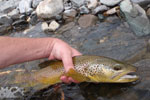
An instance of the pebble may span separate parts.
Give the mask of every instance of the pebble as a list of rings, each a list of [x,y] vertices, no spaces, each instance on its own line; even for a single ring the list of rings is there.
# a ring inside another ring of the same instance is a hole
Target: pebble
[[[109,9],[110,8],[104,5],[101,5],[97,7],[91,12],[94,14],[96,14],[100,12],[103,12]]]
[[[74,18],[76,16],[77,12],[75,9],[68,9],[70,10],[65,10],[63,13],[64,16],[69,17],[73,17]]]
[[[19,4],[18,8],[20,12],[20,13],[24,14],[25,12],[27,14],[32,12],[34,10],[31,8],[32,0],[21,0],[21,2]]]
[[[55,31],[60,27],[59,23],[57,23],[57,22],[53,20],[49,25],[49,30],[54,32]]]
[[[150,20],[150,8],[148,8],[147,12],[146,12],[148,17],[149,17]]]
[[[88,15],[84,15],[79,18],[78,22],[80,27],[86,28],[90,26],[95,25],[98,19],[96,16],[89,14]]]
[[[119,10],[119,6],[117,6],[115,7],[110,9],[105,12],[104,13],[105,16],[107,16],[117,13]]]
[[[90,12],[88,8],[84,5],[79,8],[81,14],[88,14]]]
[[[72,3],[73,4],[78,7],[82,6],[84,4],[85,0],[70,0]]]
[[[36,9],[37,16],[44,19],[51,18],[57,15],[63,11],[63,0],[45,0],[41,2],[40,2]]]
[[[122,1],[123,0],[100,0],[101,3],[107,6],[114,6],[118,4],[118,3]]]
[[[93,9],[97,6],[98,2],[97,0],[88,0],[89,2],[87,6],[89,9]]]

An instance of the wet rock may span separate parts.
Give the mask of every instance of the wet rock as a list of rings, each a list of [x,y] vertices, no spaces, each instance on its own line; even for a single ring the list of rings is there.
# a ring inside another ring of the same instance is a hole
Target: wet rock
[[[96,24],[97,20],[97,17],[93,15],[89,14],[90,15],[84,15],[79,18],[78,22],[80,27],[81,27],[85,28],[93,25]]]
[[[121,0],[100,0],[101,3],[108,6],[114,6],[118,4]]]
[[[51,18],[57,15],[63,11],[63,1],[61,0],[45,0],[41,2],[40,3],[37,7],[36,10],[36,14],[37,12],[38,17],[42,18],[46,19],[44,18],[48,19],[46,18]]]
[[[11,25],[13,21],[10,17],[6,16],[2,16],[4,17],[0,17],[0,25],[5,25],[3,24],[7,25]]]
[[[19,20],[18,20],[12,23],[13,29],[19,31],[20,31],[28,27],[29,24],[28,23],[26,20],[21,19]]]
[[[79,7],[84,4],[85,0],[70,0],[75,6]]]
[[[20,15],[19,14],[19,10],[17,9],[15,9],[13,10],[7,14],[8,16],[15,20],[16,19],[18,19]]]
[[[109,9],[108,7],[104,5],[101,5],[97,7],[93,10],[93,12],[91,13],[96,14],[100,12],[103,12]]]
[[[100,21],[104,21],[105,18],[103,14],[98,14],[98,17]]]
[[[121,11],[124,15],[126,20],[130,26],[130,27],[137,36],[144,36],[150,34],[150,22],[147,16],[146,15],[146,14],[143,8],[141,8],[138,4],[132,3],[131,4],[130,0],[125,0],[121,2],[120,7]]]
[[[52,21],[49,25],[49,30],[51,31],[55,31],[60,27],[59,23],[55,22],[57,21]]]
[[[38,24],[37,23],[39,20],[36,14],[37,13],[32,12],[32,13],[29,18],[29,21],[28,22],[32,25]]]
[[[42,0],[33,0],[32,3],[32,7],[35,8],[38,6],[41,1],[44,1]]]
[[[3,35],[4,35],[8,33],[9,33],[12,28],[10,25],[6,24],[4,25],[0,25],[0,36]]]
[[[68,4],[68,1],[64,1],[64,9],[67,10],[71,9],[72,7],[72,3],[70,1]]]
[[[97,6],[98,2],[97,0],[86,0],[90,3],[87,4],[87,6],[89,9],[93,9]]]
[[[33,0],[22,0],[19,4],[19,8],[18,6],[20,13],[30,14],[33,10],[31,7],[32,1]]]
[[[88,14],[90,12],[88,8],[84,5],[79,8],[81,14]]]
[[[16,8],[17,8],[18,5],[21,0],[4,0],[0,1],[0,13],[8,13],[8,9],[10,11]]]
[[[65,10],[63,13],[64,16],[68,17],[72,17],[73,18],[77,15],[77,11],[74,9],[68,9],[70,10]]]
[[[68,23],[64,25],[57,30],[57,33],[61,33],[60,34],[72,29],[75,25],[75,23],[73,22],[69,22],[71,23]]]
[[[150,8],[148,8],[147,12],[147,16],[149,17],[150,20]]]

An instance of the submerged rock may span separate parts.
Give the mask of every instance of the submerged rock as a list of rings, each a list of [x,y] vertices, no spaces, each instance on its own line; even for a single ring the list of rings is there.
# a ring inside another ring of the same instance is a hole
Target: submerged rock
[[[84,15],[79,18],[78,22],[80,27],[81,27],[85,28],[93,25],[96,24],[96,23],[98,19],[96,16],[89,14],[88,15]]]
[[[142,8],[137,4],[133,3],[129,0],[125,0],[120,3],[120,8],[121,12],[125,15],[124,16],[130,27],[137,36],[142,36],[149,35],[150,33],[150,22],[147,16],[146,15],[146,14],[143,8]]]
[[[100,0],[101,3],[108,6],[113,6],[118,4],[121,0]]]
[[[36,12],[38,16],[39,17],[44,19],[51,18],[57,15],[63,11],[63,1],[61,0],[45,0],[41,2],[40,3],[37,7],[36,10]]]

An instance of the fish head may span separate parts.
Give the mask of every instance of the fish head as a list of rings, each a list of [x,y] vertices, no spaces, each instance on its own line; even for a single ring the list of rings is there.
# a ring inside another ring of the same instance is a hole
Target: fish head
[[[122,83],[133,82],[139,79],[139,77],[136,72],[137,70],[137,68],[129,64],[128,64],[118,61],[111,59],[111,61],[107,60],[106,63],[104,59],[104,62],[99,61],[101,62],[99,62],[97,61],[92,64],[91,65],[89,68],[90,70],[88,75],[87,75],[91,82],[102,82],[106,83],[104,82],[111,83]]]

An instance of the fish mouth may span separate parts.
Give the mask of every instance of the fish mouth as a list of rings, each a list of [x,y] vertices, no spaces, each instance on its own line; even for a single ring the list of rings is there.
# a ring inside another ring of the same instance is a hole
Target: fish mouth
[[[128,82],[133,82],[139,79],[139,77],[136,72],[129,72],[123,75],[119,78],[118,82],[125,82],[123,83]]]

